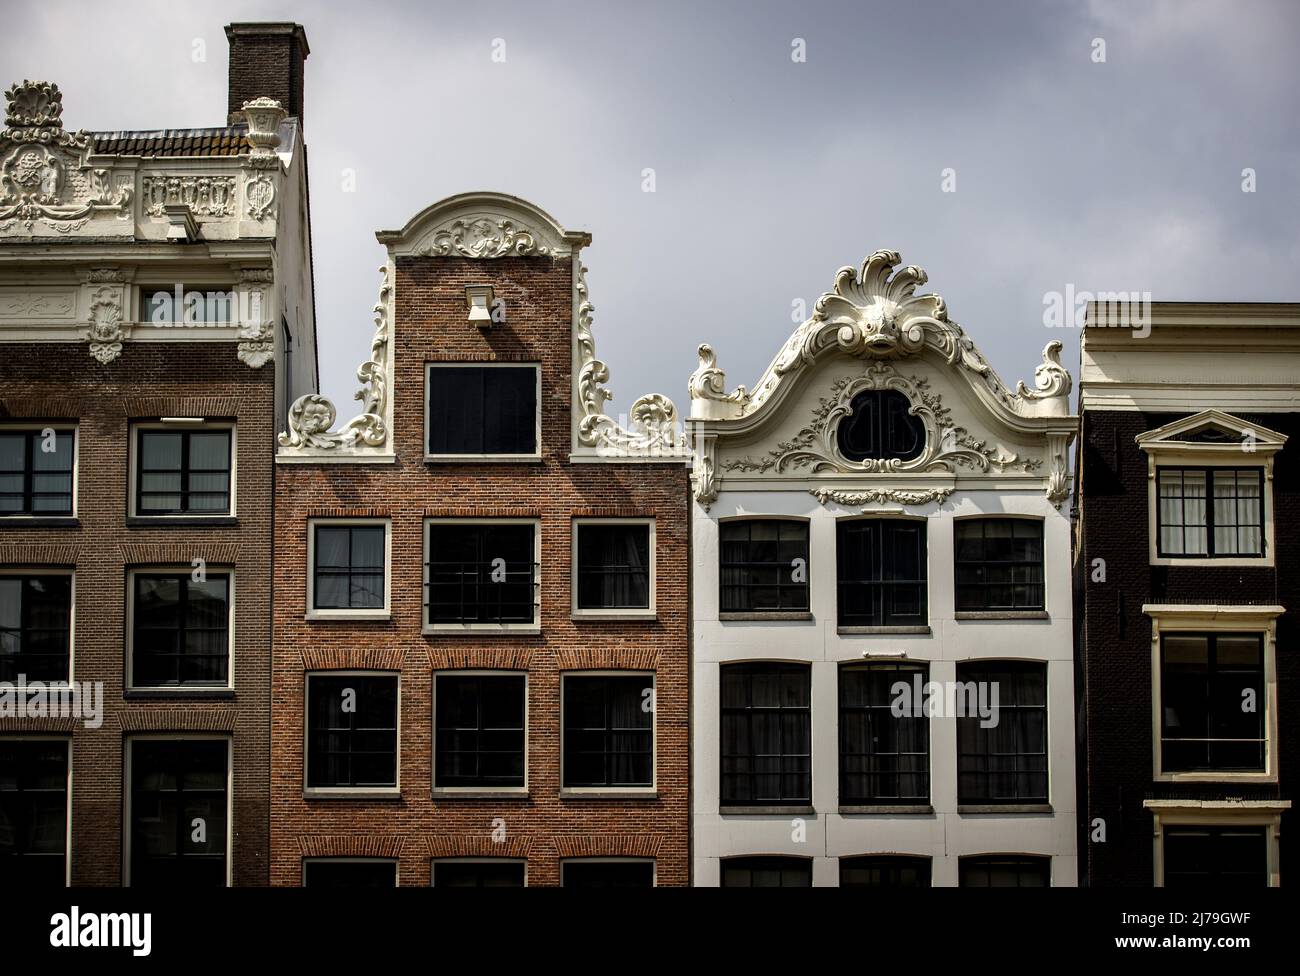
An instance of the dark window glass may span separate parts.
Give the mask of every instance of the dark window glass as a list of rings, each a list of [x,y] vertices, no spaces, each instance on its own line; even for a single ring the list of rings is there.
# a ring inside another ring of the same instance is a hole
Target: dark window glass
[[[1265,769],[1265,713],[1266,697],[1262,637],[1258,634],[1166,634],[1161,637],[1161,735],[1162,767],[1165,772],[1214,770],[1261,771]],[[1254,709],[1243,708],[1244,696],[1248,689],[1253,695]]]
[[[807,664],[761,662],[721,666],[721,804],[726,805],[808,805],[811,801],[811,749],[810,670]]]
[[[62,887],[66,884],[68,745],[66,740],[22,740],[0,737],[0,877],[11,892],[31,887],[41,888]]]
[[[533,623],[536,618],[538,598],[533,524],[457,523],[431,522],[428,527],[427,616],[429,624],[482,624]]]
[[[229,620],[230,575],[208,572],[204,581],[195,581],[189,573],[171,574],[135,574],[133,579],[132,684],[136,687],[173,685],[226,686],[228,682],[230,647]]]
[[[840,521],[837,525],[838,621],[841,626],[921,626],[927,623],[926,551],[926,522],[892,519]]]
[[[338,525],[317,524],[315,528],[314,549],[314,609],[382,609],[385,604],[385,544],[386,528],[382,525]]]
[[[840,454],[850,461],[862,461],[870,459],[889,459],[910,460],[919,456],[925,445],[925,430],[921,420],[910,413],[911,404],[902,393],[892,390],[871,390],[862,392],[851,398],[850,413],[840,421],[836,432]]]
[[[958,663],[956,677],[961,686],[956,697],[958,744],[958,802],[962,804],[1003,804],[1046,803],[1048,798],[1046,665],[1041,663],[996,661]]]
[[[378,859],[362,859],[342,861],[311,859],[305,859],[303,863],[303,882],[305,887],[330,888],[388,888],[397,886],[397,862]]]
[[[562,866],[564,887],[605,887],[628,888],[654,887],[654,862],[650,860],[620,862],[614,861],[577,861],[566,861]]]
[[[155,324],[194,323],[223,324],[231,321],[231,306],[235,300],[234,291],[230,288],[170,286],[141,286],[142,321]],[[259,311],[254,309],[254,316]]]
[[[1043,526],[1037,519],[960,519],[954,523],[955,556],[956,609],[960,611],[1045,610],[1044,593]]]
[[[644,523],[628,524],[595,524],[573,523],[577,535],[577,609],[648,609],[650,605],[650,526]]]
[[[219,887],[227,884],[228,776],[228,744],[227,740],[163,739],[136,739],[131,745],[131,886],[164,888]]]
[[[436,762],[435,785],[446,787],[476,787],[491,788],[522,786],[525,782],[525,677],[521,675],[440,675],[436,677]]]
[[[809,858],[774,856],[759,856],[723,859],[721,866],[721,887],[812,887],[812,862]]]
[[[533,455],[537,453],[537,393],[538,369],[534,366],[482,366],[459,365],[429,367],[428,453],[432,455]]]
[[[51,517],[72,515],[75,442],[75,433],[72,429],[40,428],[28,430],[0,429],[0,516],[22,515]]]
[[[885,804],[921,804],[929,802],[929,721],[922,708],[915,707],[916,683],[923,689],[929,674],[925,664],[891,664],[843,665],[839,673],[839,723],[840,803],[848,805]],[[901,697],[908,706],[904,715],[895,716],[893,705]]]
[[[1264,477],[1262,468],[1178,468],[1161,467],[1157,471],[1158,555],[1174,557],[1255,557],[1264,555]]]
[[[66,681],[70,679],[69,668],[72,579],[70,575],[42,575],[25,576],[0,575],[0,681],[15,683],[19,675],[25,675],[28,681]]]
[[[136,514],[142,515],[228,514],[230,510],[231,464],[231,431],[227,429],[173,430],[140,429],[138,435]]]
[[[997,856],[962,857],[959,861],[959,887],[1050,887],[1050,858],[1039,856]]]
[[[525,883],[525,866],[524,862],[500,859],[488,861],[434,861],[432,881],[434,887],[471,887],[476,888],[499,887],[523,887]]]
[[[1227,889],[1234,890],[1264,887],[1268,885],[1267,851],[1267,835],[1264,827],[1190,826],[1162,826],[1164,849],[1164,886],[1168,888],[1211,888],[1217,891]]]
[[[653,782],[653,676],[646,674],[626,676],[593,676],[571,675],[564,677],[564,767],[563,786],[568,787],[612,787],[651,786]]]
[[[721,523],[720,528],[720,609],[724,612],[809,611],[809,531],[807,522],[775,519],[756,519]]]
[[[397,719],[398,677],[392,676],[345,675],[312,675],[307,678],[308,696],[308,788],[393,787],[397,781]]]
[[[891,856],[862,856],[840,858],[840,887],[929,887],[931,883],[931,860],[927,857]]]

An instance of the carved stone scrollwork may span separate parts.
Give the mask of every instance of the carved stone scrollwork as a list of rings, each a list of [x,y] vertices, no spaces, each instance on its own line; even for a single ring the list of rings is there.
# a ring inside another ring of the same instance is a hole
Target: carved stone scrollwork
[[[511,256],[548,256],[552,251],[548,248],[540,245],[532,232],[508,219],[493,220],[484,217],[470,220],[457,219],[446,226],[435,230],[430,236],[429,243],[419,248],[418,253],[424,256],[457,256],[478,259],[487,259]]]
[[[227,217],[235,214],[236,177],[211,175],[198,176],[157,174],[141,177],[142,203],[144,213],[157,217],[163,216],[165,206],[179,204],[187,206],[194,215],[208,217]]]
[[[1043,361],[1035,370],[1034,382],[1035,390],[1029,390],[1023,381],[1019,381],[1017,393],[1022,399],[1033,400],[1068,396],[1072,386],[1071,377],[1060,361],[1062,342],[1053,339],[1045,347],[1042,354]]]
[[[91,299],[86,335],[91,356],[105,366],[119,357],[122,351],[123,343],[128,337],[128,329],[123,323],[119,287],[104,286],[96,289]]]
[[[749,402],[749,395],[744,386],[739,386],[731,393],[726,392],[725,372],[716,365],[716,354],[710,345],[706,343],[700,345],[697,350],[699,365],[688,380],[688,392],[693,400],[709,400],[743,405]]]
[[[720,493],[720,479],[718,473],[716,454],[717,448],[717,436],[705,435],[701,440],[695,456],[691,474],[695,498],[707,512]]]
[[[847,506],[862,506],[881,503],[895,503],[910,506],[922,505],[932,502],[942,503],[951,495],[954,489],[950,488],[916,489],[870,488],[859,490],[840,490],[827,487],[821,487],[809,490],[823,506],[832,502]]]
[[[1049,433],[1047,436],[1050,461],[1050,470],[1046,496],[1051,503],[1059,509],[1071,492],[1067,452],[1068,444],[1073,434],[1067,433]]]

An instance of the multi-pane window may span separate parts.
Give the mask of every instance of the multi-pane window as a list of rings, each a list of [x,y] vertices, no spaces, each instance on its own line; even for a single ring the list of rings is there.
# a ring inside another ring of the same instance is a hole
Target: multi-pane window
[[[31,574],[27,575],[0,575],[0,681],[15,683],[19,675],[25,675],[27,681],[69,681],[72,586],[72,575]]]
[[[929,719],[918,705],[929,671],[922,664],[876,663],[843,665],[839,672],[839,745],[840,803],[846,805],[891,804],[923,804],[929,802]]]
[[[651,787],[654,782],[653,754],[654,680],[651,674],[619,675],[590,675],[572,674],[563,676],[563,786],[567,788],[600,788]]]
[[[318,522],[313,525],[312,610],[382,610],[386,605],[385,579],[386,573],[386,525],[382,523],[363,524]]]
[[[60,887],[66,884],[68,757],[68,740],[37,740],[0,737],[0,874],[11,891],[32,887]]]
[[[1047,689],[1046,664],[1034,662],[989,661],[960,663],[957,667],[958,688],[956,696],[958,747],[958,802],[962,804],[1046,804],[1048,797],[1047,720]]]
[[[170,888],[226,886],[227,882],[227,841],[229,808],[228,739],[165,739],[139,738],[130,742],[130,882],[132,886]]]
[[[845,857],[840,859],[840,887],[929,887],[931,883],[931,860],[927,857],[888,855]]]
[[[927,622],[926,550],[926,525],[924,521],[896,519],[841,520],[837,525],[838,621],[840,626],[921,626]]]
[[[436,718],[435,787],[474,787],[486,789],[520,787],[525,783],[526,729],[526,678],[520,674],[440,674],[435,677],[436,692],[435,713]]]
[[[808,805],[811,801],[811,737],[810,670],[807,664],[758,662],[721,666],[721,804],[726,805]]]
[[[434,860],[432,867],[432,886],[437,887],[464,887],[479,888],[502,887],[524,887],[526,862],[499,858],[480,860]]]
[[[850,403],[850,412],[840,421],[837,432],[837,442],[840,454],[850,461],[862,461],[870,459],[887,459],[910,460],[920,456],[925,444],[925,430],[921,420],[911,413],[911,404],[902,393],[892,390],[870,390],[855,394]]]
[[[1050,858],[1045,856],[1021,855],[966,856],[959,859],[959,887],[1050,887]]]
[[[1161,636],[1161,766],[1163,772],[1224,771],[1264,771],[1266,763],[1265,714],[1267,709],[1263,639],[1261,634],[1218,634],[1168,633]]]
[[[135,514],[143,516],[176,515],[226,515],[231,513],[232,428],[226,427],[185,430],[144,428],[137,430]]]
[[[614,522],[575,522],[572,529],[576,534],[576,556],[575,569],[576,597],[574,609],[579,611],[602,610],[648,610],[652,608],[652,529],[649,521],[627,521]]]
[[[27,516],[48,517],[69,516],[73,515],[73,492],[75,445],[75,431],[68,428],[43,427],[32,429],[0,428],[0,516]]]
[[[1267,850],[1268,840],[1266,828],[1251,826],[1166,825],[1162,827],[1164,866],[1164,886],[1175,888],[1211,888],[1215,890],[1255,888],[1267,886],[1269,878]]]
[[[725,522],[720,524],[720,611],[725,612],[805,612],[809,610],[809,530],[807,521],[776,519],[753,519]]]
[[[485,521],[481,522],[444,522],[435,520],[427,523],[426,622],[431,626],[531,625],[538,620],[538,592],[535,532],[537,528],[534,522]]]
[[[388,888],[397,886],[397,861],[380,858],[356,858],[346,859],[308,858],[303,861],[302,877],[304,887],[321,888]]]
[[[231,642],[230,625],[231,575],[209,571],[198,581],[191,572],[167,573],[140,572],[132,575],[131,682],[132,687],[185,686],[228,686]]]
[[[956,611],[1040,611],[1045,608],[1044,585],[1043,525],[1040,520],[1012,518],[960,519],[954,523]]]
[[[539,368],[535,365],[451,365],[431,364],[428,369],[427,452],[430,456],[534,456],[538,454],[538,386]]]
[[[812,887],[812,861],[808,858],[781,856],[755,856],[723,859],[721,863],[721,886],[725,888],[738,887]]]
[[[580,888],[591,887],[638,888],[655,886],[655,862],[649,859],[631,860],[594,860],[578,859],[562,861],[562,886]]]
[[[397,731],[398,679],[397,675],[317,674],[307,676],[307,788],[312,789],[375,789],[394,788],[397,784]]]
[[[1207,468],[1161,467],[1157,469],[1158,555],[1164,557],[1259,557],[1264,555],[1264,472],[1260,467],[1240,468],[1216,467]]]
[[[141,308],[141,321],[145,323],[168,325],[180,323],[217,325],[229,323],[232,319],[232,307],[235,301],[234,289],[209,286],[195,286],[187,287],[182,284],[154,286],[144,285],[140,286]]]

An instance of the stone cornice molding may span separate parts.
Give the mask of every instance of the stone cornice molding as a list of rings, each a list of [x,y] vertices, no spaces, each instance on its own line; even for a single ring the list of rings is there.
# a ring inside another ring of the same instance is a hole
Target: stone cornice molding
[[[521,198],[492,192],[473,192],[450,197],[431,205],[412,218],[399,230],[384,230],[376,233],[377,240],[387,248],[391,256],[460,257],[474,259],[488,259],[513,256],[568,257],[590,242],[591,236],[584,232],[568,232],[549,214]]]

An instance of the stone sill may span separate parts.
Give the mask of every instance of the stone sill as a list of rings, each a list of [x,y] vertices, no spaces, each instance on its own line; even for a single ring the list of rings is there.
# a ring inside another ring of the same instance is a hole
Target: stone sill
[[[558,795],[563,800],[657,800],[659,796],[657,789],[630,789],[625,791],[611,790],[598,790],[586,791],[578,789],[560,788]]]
[[[994,816],[1003,815],[1048,814],[1054,813],[1053,807],[1049,804],[959,804],[957,809],[958,815],[990,815]]]
[[[236,527],[240,524],[237,516],[128,516],[125,521],[126,527],[139,527],[176,529],[218,527]]]
[[[842,815],[910,816],[925,816],[934,814],[934,806],[927,804],[897,804],[895,805],[841,805],[837,810]]]
[[[719,806],[719,816],[775,816],[798,815],[812,815],[817,813],[813,805],[756,805],[752,806]]]
[[[956,611],[953,618],[958,621],[969,620],[1046,620],[1051,618],[1045,610],[1026,610],[1022,611]]]
[[[933,634],[930,625],[914,626],[901,626],[837,626],[837,634],[846,636],[863,635],[923,635],[927,636]]]
[[[720,612],[718,618],[719,622],[744,621],[810,621],[814,619],[812,612],[798,611],[756,611],[754,612]]]

